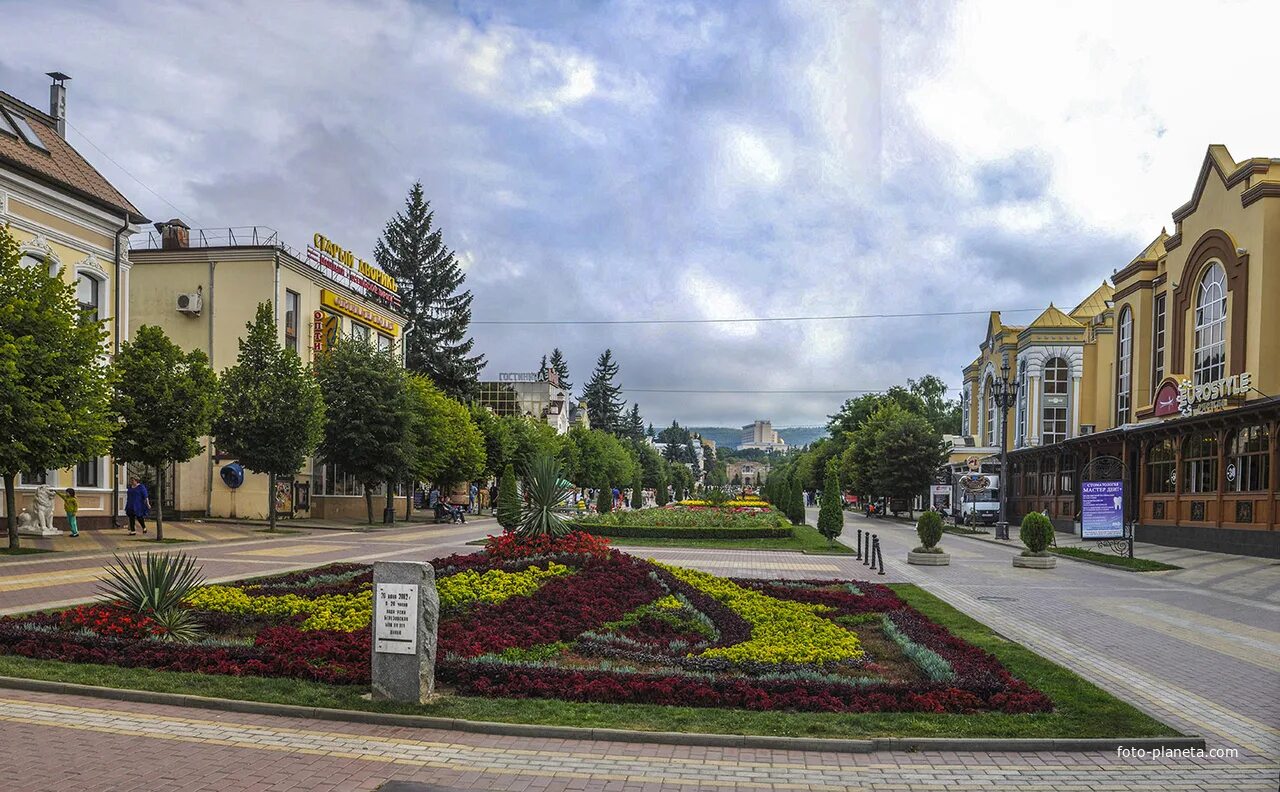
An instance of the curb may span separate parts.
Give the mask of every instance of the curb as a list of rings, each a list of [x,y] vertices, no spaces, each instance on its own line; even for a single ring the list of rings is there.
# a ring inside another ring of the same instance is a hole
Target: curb
[[[1120,748],[1206,748],[1204,737],[1092,738],[960,738],[931,737],[915,738],[884,737],[857,739],[667,732],[477,721],[430,716],[333,709],[96,686],[12,677],[0,677],[0,688],[221,711],[341,722],[456,731],[492,735],[674,745],[846,753],[867,753],[881,751],[941,751],[1037,753],[1042,752],[1113,752]]]

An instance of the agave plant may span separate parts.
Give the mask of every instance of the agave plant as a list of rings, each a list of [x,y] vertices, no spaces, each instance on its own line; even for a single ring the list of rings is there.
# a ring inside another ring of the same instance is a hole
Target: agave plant
[[[183,553],[169,554],[154,554],[149,552],[144,555],[136,553],[127,555],[123,560],[116,554],[114,564],[106,568],[109,577],[99,579],[100,590],[107,600],[118,602],[140,613],[166,614],[177,609],[185,598],[205,582],[201,568],[196,566],[194,558]]]
[[[525,491],[526,501],[516,533],[524,536],[547,535],[555,537],[567,534],[570,530],[569,524],[553,511],[570,497],[571,487],[561,479],[561,464],[552,455],[544,453],[535,457],[525,469]]]
[[[184,607],[175,607],[168,610],[154,612],[150,614],[153,621],[165,631],[160,637],[165,640],[183,643],[188,643],[199,639],[204,633],[204,628],[193,611]]]

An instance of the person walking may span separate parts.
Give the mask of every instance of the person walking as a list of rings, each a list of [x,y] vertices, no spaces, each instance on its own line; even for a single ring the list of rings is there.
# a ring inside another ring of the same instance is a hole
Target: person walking
[[[469,491],[469,501],[468,512],[472,514],[477,514],[477,500],[479,492],[478,487],[474,481],[470,484]]]
[[[144,522],[150,511],[149,494],[145,484],[141,483],[136,475],[129,478],[129,484],[126,494],[126,513],[129,523],[129,535],[136,535],[135,525],[141,525],[143,535],[148,531]]]
[[[489,489],[489,505],[493,513],[497,514],[497,507],[499,492],[499,487],[496,479],[491,485]]]
[[[55,491],[55,494],[62,500],[70,532],[70,537],[78,537],[79,535],[77,520],[78,504],[74,489],[68,487],[64,493]]]

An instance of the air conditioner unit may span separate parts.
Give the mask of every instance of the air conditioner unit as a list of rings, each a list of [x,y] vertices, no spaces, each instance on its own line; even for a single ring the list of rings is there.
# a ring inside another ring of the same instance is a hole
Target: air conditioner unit
[[[1081,424],[1079,435],[1089,435],[1095,433],[1096,429],[1096,425],[1090,424]]]
[[[181,293],[176,296],[176,307],[179,312],[190,314],[200,314],[202,307],[202,295],[199,291],[192,293]]]

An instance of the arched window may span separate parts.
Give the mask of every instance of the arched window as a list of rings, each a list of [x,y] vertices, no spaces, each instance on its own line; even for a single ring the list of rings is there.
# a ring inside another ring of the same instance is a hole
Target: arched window
[[[971,421],[971,405],[972,391],[970,387],[966,384],[961,402],[962,412],[962,434],[966,436],[971,436],[975,434],[972,428]]]
[[[1222,266],[1215,260],[1205,272],[1200,281],[1195,314],[1195,341],[1193,361],[1193,384],[1200,385],[1223,379],[1225,374],[1226,277]]]
[[[39,269],[43,269],[51,277],[58,275],[58,264],[53,258],[45,256],[35,252],[27,252],[22,255],[20,261],[21,265],[28,268]]]
[[[1132,311],[1126,306],[1122,309],[1118,325],[1117,355],[1116,427],[1128,423],[1130,410],[1133,333]]]
[[[1211,493],[1217,491],[1218,471],[1218,443],[1217,436],[1212,430],[1191,435],[1185,439],[1183,449],[1183,493]]]
[[[1172,438],[1167,438],[1149,448],[1147,456],[1147,475],[1146,485],[1148,493],[1173,493],[1176,489],[1176,444]]]
[[[76,285],[77,295],[77,300],[82,311],[88,312],[91,320],[96,321],[102,318],[102,280],[81,271]]]
[[[1060,357],[1054,357],[1045,363],[1043,375],[1042,418],[1041,444],[1048,445],[1064,441],[1067,437],[1068,419],[1067,396],[1068,392],[1069,366],[1066,360]]]
[[[984,397],[986,420],[986,442],[988,446],[995,446],[997,442],[997,413],[994,394],[994,380],[989,374],[986,379]]]
[[[1268,490],[1270,485],[1269,474],[1269,441],[1264,425],[1255,425],[1242,428],[1233,434],[1227,444],[1227,459],[1229,466],[1227,472],[1227,490],[1237,492],[1252,492]]]

